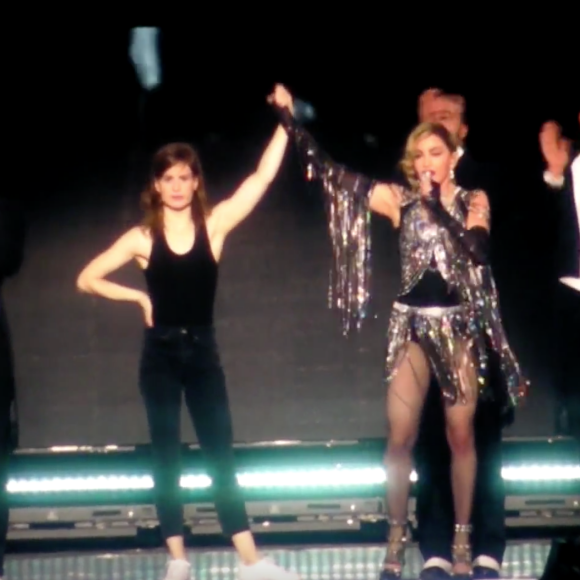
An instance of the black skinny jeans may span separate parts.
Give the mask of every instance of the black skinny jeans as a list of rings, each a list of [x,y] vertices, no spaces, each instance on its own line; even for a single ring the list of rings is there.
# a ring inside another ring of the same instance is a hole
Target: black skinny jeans
[[[155,327],[146,329],[140,368],[140,388],[146,408],[152,447],[153,472],[157,513],[164,538],[183,535],[183,511],[180,486],[181,468],[180,416],[181,398],[183,393],[205,459],[208,475],[212,478],[216,511],[224,534],[230,536],[249,529],[244,499],[236,478],[233,448],[233,433],[224,373],[221,366],[213,328],[209,327],[169,328]]]

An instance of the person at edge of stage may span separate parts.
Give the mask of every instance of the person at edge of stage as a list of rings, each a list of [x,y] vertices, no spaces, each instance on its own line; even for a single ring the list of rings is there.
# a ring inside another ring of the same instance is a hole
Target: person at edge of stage
[[[146,215],[142,224],[132,228],[86,266],[79,275],[77,285],[81,291],[114,300],[133,302],[143,310],[145,325],[139,384],[145,407],[151,436],[156,507],[163,536],[170,554],[165,580],[189,580],[191,572],[184,545],[183,528],[183,510],[180,494],[180,406],[183,393],[213,483],[214,501],[223,533],[231,539],[241,561],[238,570],[239,580],[298,580],[298,575],[284,570],[259,554],[250,529],[243,496],[237,480],[234,461],[232,424],[225,380],[214,332],[214,307],[221,253],[228,234],[250,214],[265,194],[278,172],[287,147],[288,137],[283,127],[278,125],[256,168],[227,200],[209,208],[199,156],[189,144],[173,143],[164,146],[154,155],[150,182],[142,197]],[[108,275],[133,260],[143,269],[148,292],[121,286],[106,279]],[[280,84],[267,99],[276,106],[293,109],[292,97]]]
[[[580,342],[580,146],[563,137],[560,126],[554,121],[548,121],[542,127],[540,134],[540,146],[546,168],[543,177],[550,190],[551,197],[557,213],[557,237],[555,245],[553,288],[554,353],[553,358],[553,386],[558,395],[557,431],[559,435],[572,436],[580,441],[580,366],[578,358],[578,346]],[[580,125],[580,112],[577,119]]]
[[[449,475],[451,459],[445,434],[444,411],[436,381],[432,380],[425,402],[415,452],[415,463],[418,476],[416,514],[418,525],[418,543],[424,562],[420,580],[446,580],[451,578],[452,567],[450,546],[453,533],[453,503]],[[492,398],[479,401],[475,416],[475,440],[478,459],[472,518],[473,579],[478,580],[499,578],[506,545],[505,524],[505,489],[502,474],[502,429],[513,421],[513,407],[504,407],[502,401]],[[420,122],[434,122],[442,124],[455,138],[459,145],[457,152],[458,160],[455,169],[455,180],[460,187],[486,189],[493,203],[500,195],[498,170],[488,164],[478,163],[470,154],[464,142],[468,133],[465,98],[460,95],[446,93],[439,89],[428,89],[419,98],[418,114]],[[501,377],[497,372],[497,365],[491,365],[490,386],[492,391],[501,392]]]
[[[447,440],[451,449],[451,478],[455,524],[451,547],[454,577],[472,577],[471,520],[477,463],[474,429],[474,417],[478,401],[494,396],[486,375],[490,348],[497,356],[501,367],[503,398],[508,406],[514,406],[527,392],[528,384],[508,343],[499,311],[497,290],[489,264],[490,209],[487,194],[481,189],[462,189],[454,180],[459,143],[443,125],[436,123],[421,123],[409,134],[401,164],[410,186],[374,181],[333,161],[287,110],[277,108],[282,122],[294,140],[309,180],[318,179],[323,186],[328,206],[329,231],[334,255],[331,288],[332,304],[341,310],[344,334],[361,327],[370,300],[370,210],[386,216],[399,231],[402,275],[402,287],[393,307],[388,331],[385,370],[387,390],[386,414],[389,427],[386,462],[389,483],[387,497],[389,528],[386,557],[381,572],[381,579],[401,578],[405,548],[408,539],[407,514],[413,449],[417,438],[422,409],[432,374],[436,377],[443,397]]]
[[[12,409],[15,402],[15,387],[13,361],[10,333],[2,292],[4,284],[7,279],[16,275],[22,267],[26,233],[25,219],[20,207],[13,200],[1,196],[0,201],[0,580],[4,577],[4,560],[9,520],[9,510],[6,486],[8,482],[10,457],[16,445],[14,427],[12,419]]]

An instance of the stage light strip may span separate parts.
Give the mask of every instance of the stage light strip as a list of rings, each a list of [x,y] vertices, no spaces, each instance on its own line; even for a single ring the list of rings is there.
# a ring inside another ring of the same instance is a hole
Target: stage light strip
[[[383,468],[355,468],[338,467],[329,469],[251,472],[238,474],[238,481],[243,488],[256,489],[293,489],[365,486],[384,484],[387,478]],[[153,479],[150,475],[134,476],[103,476],[92,477],[42,478],[10,479],[7,486],[7,491],[13,494],[79,491],[102,491],[145,490],[153,488]],[[503,467],[502,474],[504,480],[524,482],[559,481],[580,481],[580,465],[533,465],[523,466]],[[211,486],[211,479],[205,475],[186,475],[181,478],[181,487],[188,489],[204,489]],[[417,475],[415,471],[411,475],[411,481],[417,481]]]

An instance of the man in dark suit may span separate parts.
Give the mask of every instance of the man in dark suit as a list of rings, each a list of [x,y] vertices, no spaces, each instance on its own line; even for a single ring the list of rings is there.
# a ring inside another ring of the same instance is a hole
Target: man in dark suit
[[[451,458],[445,432],[443,405],[439,386],[433,381],[425,402],[415,458],[419,478],[416,510],[418,522],[419,546],[425,562],[420,578],[424,580],[451,579],[451,546],[455,521],[450,478]],[[502,415],[502,405],[497,401],[480,401],[475,418],[476,445],[478,457],[478,466],[472,522],[473,573],[475,579],[498,578],[505,548],[505,494],[501,472],[502,466],[501,446],[502,440],[502,426],[506,424],[506,417]],[[437,122],[443,125],[464,144],[469,129],[465,119],[465,101],[463,97],[433,89],[423,93],[419,100],[419,118],[421,122]],[[481,188],[487,192],[492,206],[492,215],[495,219],[494,208],[501,204],[500,177],[496,168],[476,162],[463,145],[460,149],[461,156],[455,171],[457,184],[467,189]],[[497,383],[492,374],[489,381],[492,387]]]
[[[25,232],[25,226],[23,218],[16,205],[7,199],[0,198],[0,580],[4,573],[4,558],[9,517],[8,502],[6,488],[8,477],[8,471],[9,459],[15,445],[15,440],[11,417],[11,413],[15,398],[15,390],[10,337],[5,309],[1,291],[6,279],[16,274],[20,269],[23,259]]]
[[[580,152],[572,147],[570,141],[562,137],[560,128],[555,122],[551,121],[544,124],[540,134],[540,145],[546,165],[544,180],[548,185],[557,211],[556,240],[553,264],[555,268],[553,302],[554,312],[555,350],[553,360],[553,385],[559,396],[558,404],[557,427],[559,434],[580,437],[580,365],[578,361],[578,346],[580,342]]]

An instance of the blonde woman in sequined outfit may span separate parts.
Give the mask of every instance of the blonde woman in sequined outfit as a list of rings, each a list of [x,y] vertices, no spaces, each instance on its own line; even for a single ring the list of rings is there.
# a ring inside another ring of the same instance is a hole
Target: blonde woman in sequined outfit
[[[473,420],[479,394],[485,391],[488,348],[492,348],[499,353],[505,384],[513,403],[522,393],[521,388],[526,384],[507,342],[499,314],[497,293],[487,258],[490,214],[486,192],[462,190],[454,183],[454,168],[457,161],[457,142],[442,125],[422,123],[409,136],[402,165],[410,185],[406,188],[390,183],[379,183],[352,172],[330,159],[307,132],[287,113],[280,111],[285,127],[294,138],[308,178],[321,180],[327,198],[330,235],[334,254],[332,287],[333,305],[342,311],[345,334],[362,323],[370,296],[370,210],[387,217],[400,232],[402,287],[393,308],[389,325],[386,361],[386,412],[389,429],[386,458],[390,528],[387,552],[381,576],[382,580],[400,577],[403,565],[413,448],[417,437],[421,413],[432,372],[436,376],[445,400],[446,432],[452,455],[451,474],[456,525],[453,542],[454,570],[455,575],[469,575],[471,570],[470,525],[477,460],[474,441]]]
[[[388,503],[390,522],[390,536],[383,577],[398,576],[402,567],[406,515],[412,466],[412,451],[417,437],[421,412],[430,381],[430,374],[434,372],[449,404],[445,406],[446,433],[452,456],[451,474],[456,526],[453,549],[455,574],[470,573],[469,528],[477,463],[473,427],[473,421],[478,395],[478,369],[485,347],[481,351],[475,325],[470,325],[469,288],[462,288],[462,281],[470,279],[472,269],[486,259],[477,252],[484,253],[489,229],[489,208],[486,194],[482,191],[466,193],[457,188],[453,180],[457,146],[447,131],[436,125],[420,125],[409,137],[402,166],[411,185],[409,190],[387,184],[376,185],[370,197],[370,208],[387,216],[400,231],[403,287],[394,306],[389,326],[386,368],[388,385],[386,411],[389,428],[386,457],[389,486]],[[462,250],[433,213],[435,205],[441,206],[467,232],[474,230],[473,249],[479,247],[474,256],[466,247]],[[439,197],[434,199],[434,183],[438,184]]]

